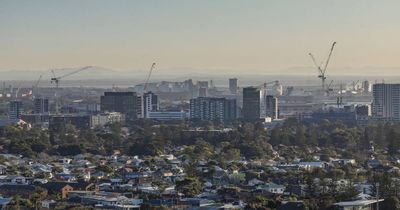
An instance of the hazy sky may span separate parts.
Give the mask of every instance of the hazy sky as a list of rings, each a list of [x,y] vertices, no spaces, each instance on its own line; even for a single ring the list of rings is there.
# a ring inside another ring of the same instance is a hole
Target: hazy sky
[[[141,1],[129,0],[0,0],[0,69],[47,69],[53,67],[68,67],[93,65],[117,69],[146,69],[156,60],[160,69],[176,68],[176,74],[186,68],[203,69],[204,73],[213,69],[224,69],[231,72],[250,69],[254,73],[266,73],[279,74],[282,69],[292,69],[293,73],[297,67],[312,66],[307,52],[313,52],[319,60],[325,58],[333,41],[339,42],[332,58],[332,69],[356,69],[382,67],[400,67],[400,0],[394,0],[213,0],[145,0]],[[310,74],[315,73],[314,69],[310,69]]]

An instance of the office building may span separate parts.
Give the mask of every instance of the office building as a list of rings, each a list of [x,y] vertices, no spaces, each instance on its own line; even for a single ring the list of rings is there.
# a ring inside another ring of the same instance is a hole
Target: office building
[[[224,120],[227,121],[232,121],[237,119],[237,103],[236,99],[225,99],[224,104]]]
[[[385,84],[382,83],[378,84],[373,84],[373,97],[372,114],[373,118],[377,120],[392,121],[400,121],[400,84]]]
[[[197,84],[197,89],[198,91],[197,96],[200,97],[206,97],[208,96],[209,86],[209,82],[207,81],[198,81]]]
[[[367,93],[371,92],[371,83],[367,80],[366,80],[362,82],[362,87],[363,93]]]
[[[221,122],[226,121],[230,121],[236,119],[236,99],[215,98],[203,97],[192,99],[190,101],[190,119],[200,120],[217,121]]]
[[[242,111],[243,119],[247,121],[256,121],[262,118],[266,118],[266,93],[265,89],[262,89],[254,87],[245,87],[247,88],[243,88],[243,104]]]
[[[151,119],[162,121],[179,120],[184,120],[186,117],[186,112],[181,111],[179,112],[162,112],[156,111],[154,112],[149,112],[148,114],[148,118]]]
[[[236,78],[230,78],[229,81],[229,89],[231,94],[237,94],[238,84],[238,79]]]
[[[21,119],[21,115],[23,111],[23,105],[21,101],[15,100],[9,102],[9,107],[8,111],[9,119],[12,120]]]
[[[278,105],[278,98],[274,96],[270,95],[267,95],[266,98],[266,117],[270,117],[272,119],[277,119],[279,118]]]
[[[158,98],[153,92],[148,92],[143,94],[141,102],[142,102],[141,109],[142,111],[141,116],[144,118],[149,118],[149,113],[155,111],[153,112],[158,111],[159,107]]]
[[[49,100],[46,98],[35,98],[34,101],[34,114],[49,114]]]
[[[100,108],[102,112],[119,112],[125,115],[126,116],[126,120],[132,120],[137,118],[137,94],[134,92],[105,92],[103,97],[102,95],[101,98]]]
[[[207,97],[207,91],[208,93],[207,88],[203,87],[199,87],[199,95],[198,93],[199,97]]]

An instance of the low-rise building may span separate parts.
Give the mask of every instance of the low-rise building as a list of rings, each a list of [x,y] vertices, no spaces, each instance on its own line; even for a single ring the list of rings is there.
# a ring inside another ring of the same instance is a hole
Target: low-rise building
[[[117,112],[104,112],[106,113],[102,113],[94,115],[91,116],[91,125],[90,125],[92,128],[98,126],[103,126],[108,124],[119,123],[123,123],[125,120],[125,115],[121,113]]]

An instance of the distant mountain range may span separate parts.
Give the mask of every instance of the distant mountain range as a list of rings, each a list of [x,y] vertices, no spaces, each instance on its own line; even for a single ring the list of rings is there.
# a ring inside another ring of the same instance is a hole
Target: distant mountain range
[[[152,81],[168,80],[182,80],[190,78],[197,80],[204,79],[208,80],[215,79],[226,79],[230,77],[234,77],[250,79],[253,78],[261,80],[270,80],[266,78],[293,77],[306,78],[314,80],[317,76],[317,70],[312,67],[293,67],[274,71],[245,70],[213,69],[180,68],[166,69],[155,69],[151,78]],[[137,83],[144,82],[149,70],[126,70],[122,71],[95,66],[75,74],[68,76],[63,80],[128,80]],[[361,68],[335,68],[329,69],[327,75],[334,77],[351,75],[359,77],[360,80],[374,77],[379,80],[380,79],[390,80],[394,77],[398,78],[400,74],[399,68],[395,67],[363,67]],[[37,80],[42,74],[42,81],[49,80],[52,76],[50,70],[43,71],[33,70],[0,70],[0,81],[17,80],[27,80],[32,81]],[[77,70],[77,68],[64,68],[55,70],[56,76],[61,76]]]

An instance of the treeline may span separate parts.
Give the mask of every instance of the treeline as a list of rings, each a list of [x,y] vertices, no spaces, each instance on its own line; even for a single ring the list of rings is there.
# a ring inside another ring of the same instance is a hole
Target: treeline
[[[293,119],[288,119],[283,124],[271,129],[265,130],[262,123],[249,123],[239,124],[230,131],[214,130],[214,126],[209,122],[203,122],[201,131],[195,130],[197,126],[189,123],[170,125],[157,125],[147,121],[135,123],[129,127],[129,132],[119,124],[115,124],[108,127],[81,131],[70,125],[65,125],[56,133],[36,128],[30,130],[9,126],[4,129],[1,140],[4,149],[12,153],[28,156],[33,156],[43,152],[50,154],[67,155],[73,155],[87,152],[95,154],[110,154],[117,149],[128,155],[155,155],[169,152],[177,146],[195,146],[199,144],[207,144],[212,150],[227,154],[238,153],[242,156],[251,159],[270,157],[274,148],[284,151],[286,146],[309,147],[319,147],[323,149],[329,149],[326,153],[333,153],[338,150],[342,150],[343,155],[350,157],[360,154],[365,154],[373,148],[386,150],[391,155],[397,155],[400,148],[400,125],[390,124],[380,124],[361,127],[354,126],[350,127],[340,122],[331,122],[326,120],[319,124],[305,124]],[[296,152],[300,152],[303,150],[291,151],[287,148],[288,156],[292,155]]]

